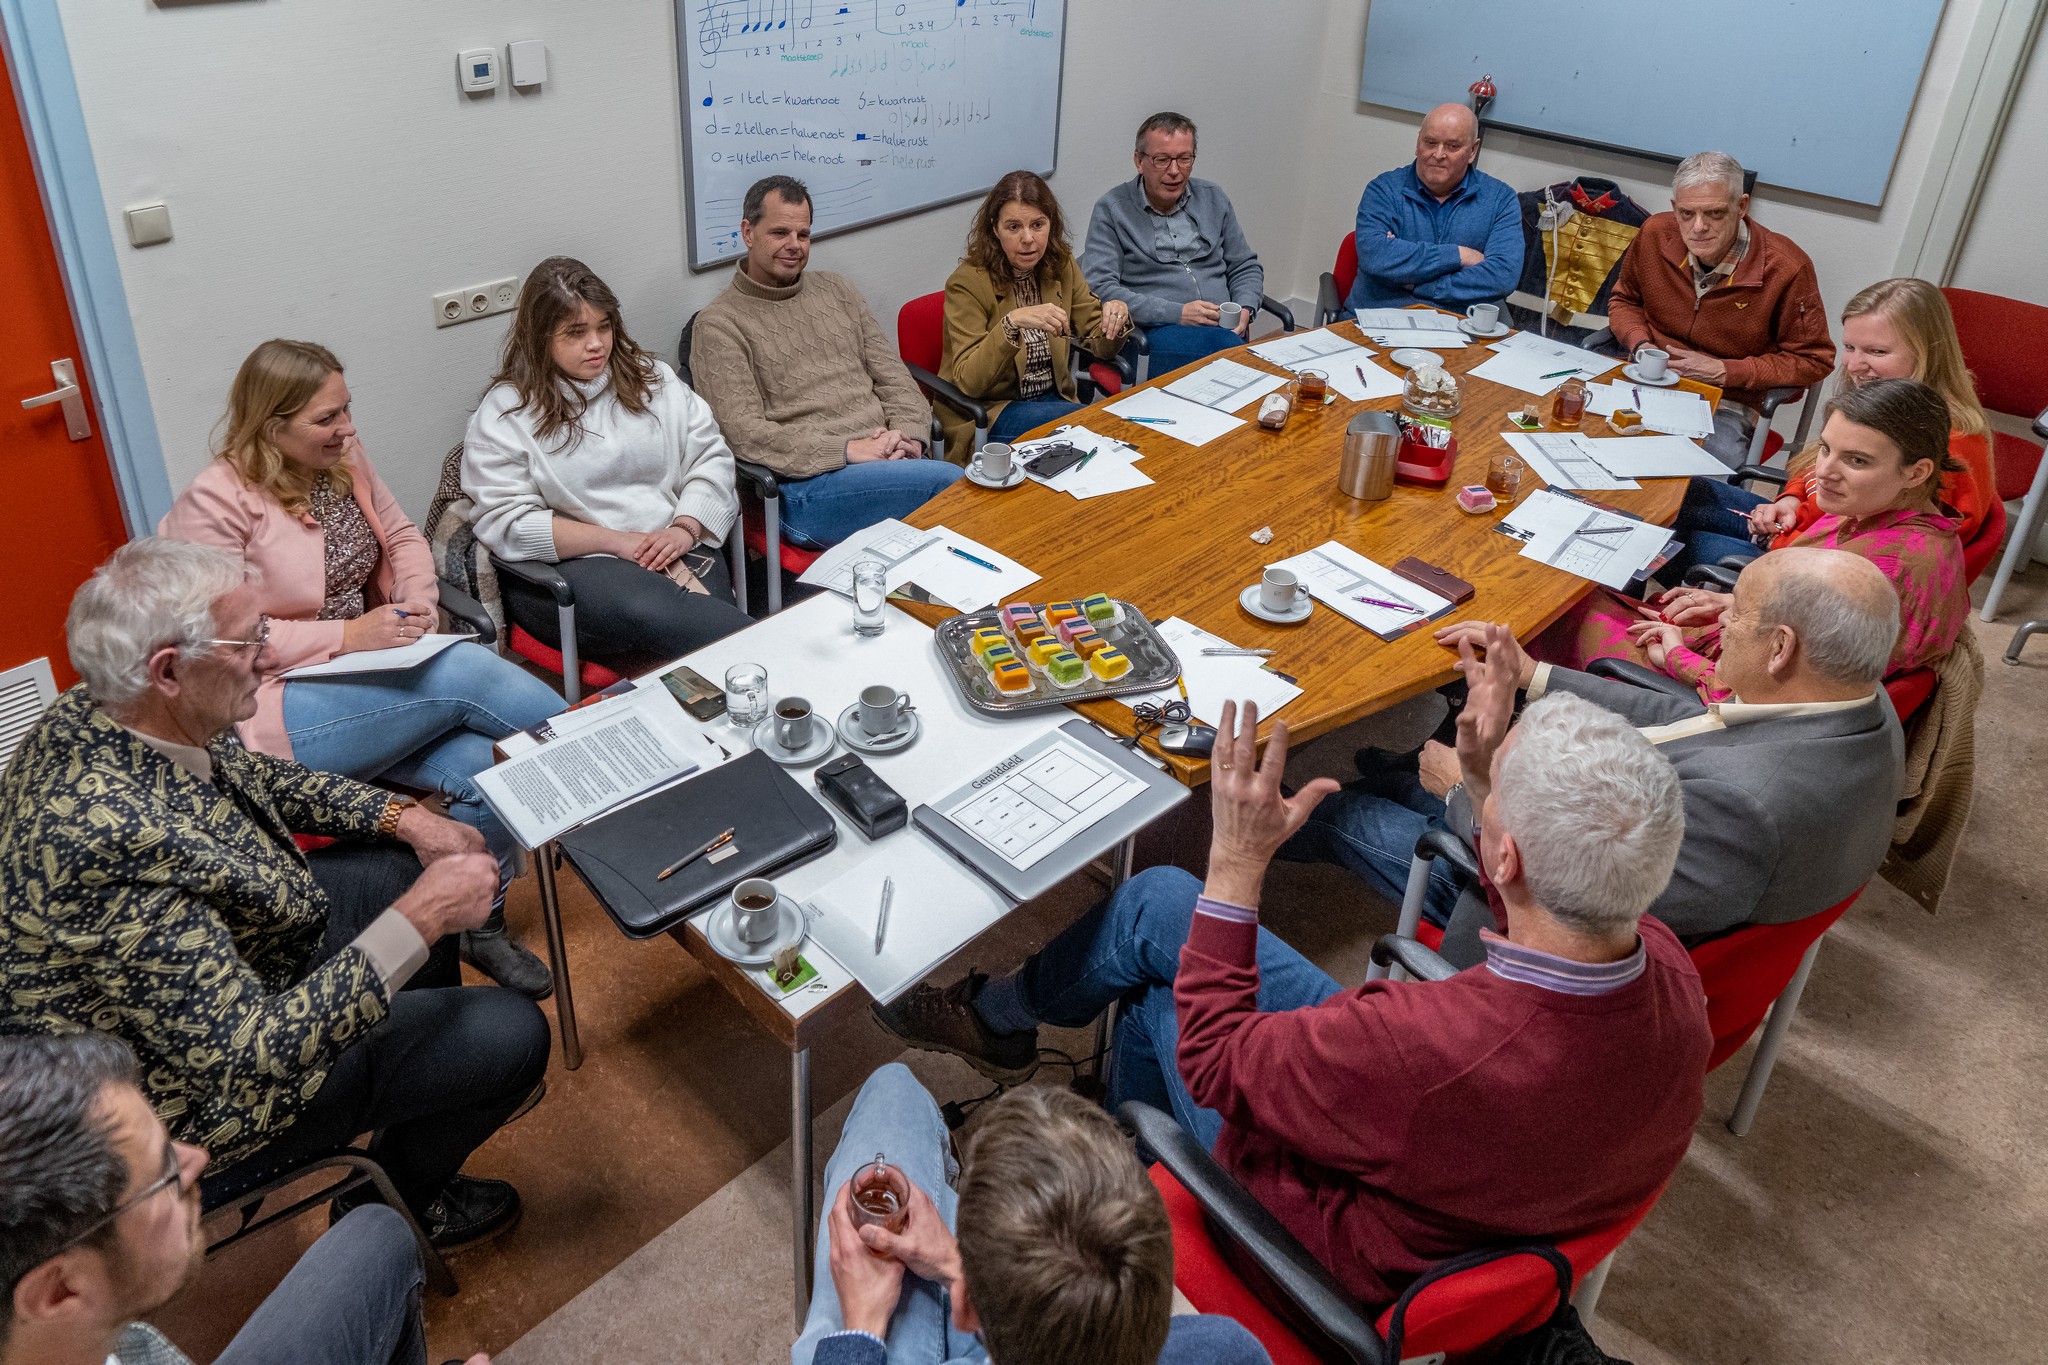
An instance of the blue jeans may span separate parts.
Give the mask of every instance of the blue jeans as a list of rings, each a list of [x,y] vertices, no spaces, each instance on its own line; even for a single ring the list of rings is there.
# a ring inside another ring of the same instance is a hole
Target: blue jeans
[[[1149,350],[1148,377],[1157,377],[1221,351],[1243,344],[1244,339],[1235,332],[1219,326],[1173,324],[1145,329]]]
[[[1666,584],[1676,584],[1695,565],[1716,563],[1726,556],[1752,558],[1763,552],[1752,539],[1747,513],[1770,500],[1736,484],[1717,479],[1695,477],[1690,479],[1672,532],[1685,546],[1656,576]]]
[[[424,1278],[417,1244],[400,1214],[380,1205],[367,1205],[351,1211],[311,1246],[216,1359],[219,1365],[423,1365],[428,1357],[419,1306]]]
[[[552,689],[482,646],[465,641],[410,670],[286,682],[282,705],[295,760],[307,768],[336,772],[365,781],[380,779],[441,794],[452,817],[478,829],[501,868],[501,890],[511,879],[517,842],[485,803],[472,778],[493,763],[493,742],[562,711],[564,702]]]
[[[1397,907],[1402,902],[1417,840],[1430,829],[1444,829],[1445,803],[1424,789],[1415,774],[1403,771],[1378,774],[1348,785],[1319,803],[1304,826],[1280,849],[1277,856],[1288,861],[1332,863],[1346,868]],[[1446,923],[1460,893],[1459,881],[1443,859],[1431,862],[1430,877],[1422,908],[1423,916],[1439,927]]]
[[[959,466],[937,459],[903,459],[856,463],[805,479],[781,482],[782,531],[789,540],[811,549],[827,549],[876,522],[906,515],[952,485],[965,471]]]
[[[1206,1147],[1212,1148],[1221,1130],[1221,1116],[1195,1104],[1179,1074],[1176,1061],[1178,1026],[1172,991],[1180,954],[1191,927],[1201,882],[1183,869],[1156,866],[1137,875],[1033,956],[1015,976],[985,984],[974,1006],[985,1024],[1000,1031],[1015,1031],[1045,1023],[1063,1027],[1086,1026],[1114,1001],[1123,1000],[1113,1047],[1109,1108],[1135,1098],[1170,1113]],[[1257,935],[1258,1007],[1265,1012],[1316,1006],[1339,990],[1340,984],[1262,926]]]
[[[952,1184],[957,1178],[944,1122],[931,1096],[904,1066],[892,1062],[874,1071],[860,1090],[825,1173],[826,1213],[821,1217],[810,1307],[804,1328],[791,1350],[792,1365],[810,1365],[821,1339],[843,1329],[843,1317],[830,1271],[828,1216],[841,1187],[879,1152],[931,1197],[949,1229],[956,1226],[958,1198]],[[989,1360],[980,1341],[953,1328],[948,1289],[905,1272],[902,1295],[886,1333],[888,1360],[894,1365],[965,1365]],[[1208,1316],[1183,1316],[1172,1319],[1160,1362],[1175,1365],[1270,1365],[1269,1357],[1245,1328],[1230,1319]]]
[[[1081,410],[1081,405],[1057,397],[1011,400],[993,420],[988,431],[988,440],[1009,443],[1039,425],[1061,419]]]

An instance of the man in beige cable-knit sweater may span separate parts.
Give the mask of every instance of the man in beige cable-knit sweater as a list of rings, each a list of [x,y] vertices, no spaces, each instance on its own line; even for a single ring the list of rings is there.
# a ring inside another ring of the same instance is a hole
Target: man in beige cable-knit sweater
[[[727,289],[697,315],[689,360],[694,386],[712,408],[723,434],[740,458],[766,465],[782,477],[783,534],[806,547],[825,548],[878,521],[910,512],[959,479],[960,467],[927,458],[931,411],[857,289],[837,274],[805,271],[810,251],[812,205],[805,185],[789,176],[771,176],[752,185],[744,200],[742,236],[748,251]]]

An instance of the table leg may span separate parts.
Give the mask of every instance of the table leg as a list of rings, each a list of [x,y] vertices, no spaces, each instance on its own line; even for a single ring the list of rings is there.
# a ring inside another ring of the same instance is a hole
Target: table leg
[[[557,1017],[562,1039],[564,1066],[571,1071],[580,1068],[583,1058],[575,1014],[554,863],[555,845],[551,841],[532,851],[546,930],[551,971],[553,976]]]
[[[800,1333],[807,1318],[814,1268],[815,1211],[812,1200],[813,1179],[811,1105],[808,1049],[798,1049],[791,1055],[792,1236],[793,1240],[794,1304],[796,1327]]]
[[[1096,1060],[1094,1070],[1096,1080],[1103,1086],[1106,1095],[1110,1080],[1110,1058],[1109,1045],[1113,1035],[1118,1006],[1113,1001],[1098,1018],[1095,1042]],[[1132,877],[1135,857],[1135,834],[1116,846],[1111,853],[1111,881],[1109,889],[1112,894]]]

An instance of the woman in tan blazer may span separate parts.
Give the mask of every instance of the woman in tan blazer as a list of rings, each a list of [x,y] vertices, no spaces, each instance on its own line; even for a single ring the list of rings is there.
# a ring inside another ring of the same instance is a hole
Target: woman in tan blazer
[[[1120,300],[1102,304],[1088,286],[1071,249],[1061,209],[1043,178],[1020,170],[1004,176],[983,200],[970,229],[965,255],[945,286],[945,336],[940,375],[990,410],[989,439],[1006,442],[1037,426],[1079,409],[1068,345],[1076,339],[1097,358],[1114,357],[1130,328],[1130,315]],[[974,432],[966,416],[941,408],[947,452],[972,452]]]

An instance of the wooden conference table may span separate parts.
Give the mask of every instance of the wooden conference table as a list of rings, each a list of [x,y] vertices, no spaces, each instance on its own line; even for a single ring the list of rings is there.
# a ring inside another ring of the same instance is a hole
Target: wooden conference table
[[[1508,411],[1548,401],[1467,374],[1493,353],[1477,341],[1460,351],[1437,352],[1462,385],[1462,412],[1452,422],[1460,452],[1452,478],[1442,490],[1397,485],[1389,500],[1360,502],[1339,492],[1336,483],[1347,422],[1361,409],[1399,410],[1399,397],[1354,404],[1340,396],[1320,411],[1298,410],[1277,434],[1251,422],[1198,448],[1151,427],[1117,418],[1101,401],[1067,420],[1141,449],[1148,486],[1081,501],[1029,481],[1000,492],[962,481],[905,519],[920,528],[943,525],[1010,555],[1043,575],[1027,592],[1037,602],[1101,592],[1134,603],[1155,620],[1174,614],[1239,646],[1273,648],[1272,666],[1296,679],[1304,692],[1281,713],[1295,741],[1311,739],[1454,679],[1454,655],[1436,643],[1429,628],[1386,643],[1323,605],[1303,625],[1272,625],[1249,614],[1236,601],[1241,589],[1259,580],[1265,566],[1335,539],[1386,566],[1412,554],[1473,584],[1476,593],[1452,618],[1502,621],[1526,641],[1592,588],[1589,582],[1520,555],[1518,543],[1494,531],[1505,511],[1467,515],[1454,502],[1458,486],[1481,483],[1490,457],[1510,451],[1502,436]],[[1684,479],[1662,479],[1597,495],[1601,502],[1668,526],[1682,498]],[[1121,736],[1133,732],[1133,713],[1123,702],[1097,701],[1074,709]],[[1207,781],[1207,759],[1162,754],[1148,739],[1146,747],[1189,786]],[[910,613],[933,625],[953,613],[945,608],[905,603]],[[1253,368],[1283,374],[1241,346],[1222,354]],[[1347,321],[1334,329],[1354,342],[1364,339]],[[1270,525],[1272,543],[1254,543],[1250,534]],[[1184,371],[1149,380],[1154,388]]]

